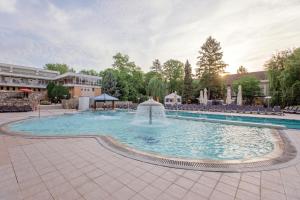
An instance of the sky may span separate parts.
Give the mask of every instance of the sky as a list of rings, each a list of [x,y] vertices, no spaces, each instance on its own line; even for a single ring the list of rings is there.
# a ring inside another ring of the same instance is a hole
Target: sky
[[[145,71],[149,71],[152,61],[157,58],[163,63],[169,59],[176,59],[184,62],[188,59],[195,70],[198,52],[207,38],[211,36],[220,42],[224,54],[223,59],[228,65],[225,71],[234,73],[241,64],[250,71],[256,71],[263,70],[264,63],[270,58],[272,54],[283,49],[300,47],[300,0],[163,0],[47,0],[0,0],[0,63],[6,63],[37,67],[42,67],[47,63],[65,63],[74,68],[78,71],[82,69],[94,69],[99,71],[111,66],[113,62],[112,56],[119,52],[129,55],[130,59]]]

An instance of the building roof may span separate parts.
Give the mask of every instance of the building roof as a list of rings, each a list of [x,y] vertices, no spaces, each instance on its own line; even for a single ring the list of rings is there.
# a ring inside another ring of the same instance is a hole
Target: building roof
[[[4,63],[0,63],[0,66],[5,67],[9,67],[10,69],[10,67],[14,68],[23,69],[37,71],[41,72],[45,72],[54,74],[59,75],[59,72],[51,70],[42,69],[42,68],[31,67],[19,65],[9,64]]]
[[[96,101],[118,101],[119,99],[115,97],[109,95],[105,93],[104,93],[99,96],[97,96],[93,99]]]
[[[102,78],[98,76],[89,75],[77,73],[72,72],[68,72],[57,76],[56,78],[55,76],[55,79],[59,79],[70,76],[75,77],[91,78],[94,79],[101,80]]]
[[[226,85],[232,85],[233,81],[245,76],[252,76],[256,78],[261,81],[263,80],[267,80],[268,79],[267,76],[267,71],[257,71],[255,72],[250,72],[243,74],[233,74],[225,75],[223,78],[225,82]]]
[[[172,98],[172,100],[175,96],[175,93],[174,92],[166,96],[164,97],[166,98]],[[181,98],[182,97],[177,94],[177,98]]]

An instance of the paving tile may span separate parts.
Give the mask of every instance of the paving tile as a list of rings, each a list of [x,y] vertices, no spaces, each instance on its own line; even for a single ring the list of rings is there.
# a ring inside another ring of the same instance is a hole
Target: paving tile
[[[94,170],[87,173],[86,174],[89,178],[94,179],[104,174],[105,172],[101,170],[97,169]]]
[[[216,187],[215,189],[219,191],[227,194],[233,196],[235,196],[237,189],[237,187],[231,186],[231,185],[220,182],[219,182]]]
[[[260,187],[256,185],[251,184],[243,181],[241,181],[239,185],[239,189],[243,189],[244,190],[252,193],[258,195],[260,195]]]
[[[208,198],[211,194],[213,190],[213,188],[202,184],[197,183],[191,188],[191,192],[192,191],[199,194],[204,197],[207,197]]]
[[[147,172],[143,174],[138,178],[148,183],[151,183],[159,177],[149,172]]]
[[[59,185],[56,186],[49,189],[49,190],[51,194],[54,198],[57,198],[63,194],[73,189],[71,184],[66,182],[66,183]]]
[[[261,195],[262,199],[271,200],[275,199],[278,200],[285,200],[286,198],[286,196],[284,194],[276,192],[275,191],[262,188]]]
[[[54,200],[52,196],[49,192],[50,191],[44,190],[46,191],[41,192],[27,198],[24,199],[26,200]]]
[[[203,176],[207,177],[212,179],[219,180],[222,175],[222,173],[214,172],[203,172],[202,175]]]
[[[205,177],[207,176],[201,176],[199,180],[198,179],[198,183],[206,185],[210,187],[215,187],[216,183],[217,185],[218,180],[211,178]]]
[[[118,180],[124,184],[127,184],[135,179],[136,177],[128,173],[126,173],[117,178]]]
[[[152,168],[149,172],[157,176],[161,176],[163,174],[167,171],[167,168],[158,166],[156,166]]]
[[[201,171],[197,171],[187,170],[182,176],[189,179],[193,181],[197,181],[200,177],[202,174],[202,172]]]
[[[123,184],[120,182],[116,180],[114,180],[110,182],[109,183],[102,186],[103,189],[109,193],[112,194],[116,191],[122,188],[123,186],[124,188],[124,184]]]
[[[163,178],[168,181],[173,182],[180,176],[170,171],[168,171],[162,175],[161,178]]]
[[[156,200],[174,200],[174,197],[166,193],[162,193],[162,194],[158,196]]]
[[[138,167],[135,168],[129,172],[136,177],[138,177],[145,173],[147,171]]]
[[[45,185],[43,184],[37,184],[39,185],[35,185],[31,187],[27,188],[23,190],[21,190],[22,194],[23,197],[25,198],[35,195],[35,194],[47,191],[47,189]]]
[[[82,185],[78,187],[77,188],[76,190],[82,195],[87,194],[85,193],[91,192],[95,190],[99,189],[99,186],[95,183],[91,181],[89,181],[87,182]]]
[[[164,192],[165,192],[178,199],[180,199],[186,194],[187,190],[182,188],[183,187],[178,186],[174,184],[171,185],[171,186],[167,188]]]
[[[80,198],[81,198],[81,196],[78,192],[73,189],[70,190],[65,192],[60,195],[59,195],[54,199],[61,200],[76,200]]]
[[[242,181],[246,182],[259,186],[260,184],[260,177],[257,177],[251,176],[247,174],[243,174],[241,178]]]
[[[194,182],[191,180],[183,177],[179,177],[174,183],[182,187],[182,188],[189,189],[192,187],[195,182]]]
[[[103,175],[98,177],[94,180],[98,185],[102,186],[106,184],[107,184],[113,180],[113,178],[112,177],[105,174]]]
[[[244,190],[238,189],[237,191],[236,198],[242,200],[259,200],[260,198],[261,197],[250,192]]]
[[[185,195],[183,199],[186,200],[206,200],[208,199],[204,197],[197,193],[190,191],[188,191],[186,195]]]
[[[76,188],[80,186],[89,181],[90,181],[90,179],[84,175],[81,175],[81,176],[74,178],[70,180],[71,185]]]
[[[142,190],[138,193],[140,194],[147,199],[151,200],[153,199],[155,199],[159,196],[162,191],[150,185],[147,186]]]
[[[228,175],[224,175],[220,178],[220,182],[222,182],[226,184],[228,184],[235,187],[238,187],[240,180],[234,177],[226,176]]]
[[[166,189],[172,184],[171,182],[166,180],[162,178],[158,178],[153,182],[150,184],[153,185],[155,187],[164,191]]]
[[[137,193],[127,187],[124,187],[114,193],[112,196],[116,199],[119,200],[127,200],[133,197],[133,196]]]
[[[214,190],[210,197],[210,199],[215,200],[234,200],[234,196],[229,195],[219,191],[215,190]]]
[[[125,172],[126,174],[126,171],[122,169],[118,168],[116,169],[111,171],[107,173],[109,176],[116,178],[124,174]]]
[[[139,194],[134,195],[131,199],[130,197],[130,200],[148,200],[146,198]]]
[[[136,192],[138,192],[145,188],[148,184],[149,183],[144,182],[144,181],[137,178],[136,179],[132,181],[125,185]]]
[[[283,194],[285,193],[284,186],[280,184],[275,184],[277,183],[267,181],[263,181],[261,185],[262,188],[269,189]]]
[[[58,176],[54,178],[49,180],[44,181],[44,182],[48,188],[51,188],[64,183],[66,182],[65,178],[62,176]]]
[[[90,192],[89,192],[85,194],[84,195],[84,199],[87,200],[106,200],[111,199],[110,196],[110,194],[102,189],[100,188],[94,191]]]

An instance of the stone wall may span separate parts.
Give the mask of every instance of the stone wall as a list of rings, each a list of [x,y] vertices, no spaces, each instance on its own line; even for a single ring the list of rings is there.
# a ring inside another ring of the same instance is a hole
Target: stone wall
[[[11,91],[0,91],[0,112],[18,112],[25,111],[36,110],[40,100],[46,97],[44,93],[34,92],[28,95],[21,92]]]

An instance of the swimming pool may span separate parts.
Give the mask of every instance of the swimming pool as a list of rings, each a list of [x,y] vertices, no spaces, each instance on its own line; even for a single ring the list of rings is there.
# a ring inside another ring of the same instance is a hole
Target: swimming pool
[[[269,118],[259,117],[239,116],[230,115],[212,114],[195,113],[187,112],[183,112],[167,111],[167,115],[171,115],[173,116],[178,114],[178,116],[188,117],[203,118],[213,119],[222,120],[239,121],[244,122],[248,122],[264,124],[268,124],[281,125],[286,127],[290,129],[299,129],[300,131],[300,120],[285,119]]]
[[[79,135],[107,135],[113,137],[122,143],[139,150],[165,156],[170,156],[180,158],[217,160],[234,160],[249,159],[263,156],[268,154],[274,150],[274,143],[278,140],[274,136],[272,130],[268,128],[241,126],[232,125],[217,123],[201,122],[176,119],[167,119],[164,126],[138,125],[134,123],[134,115],[126,112],[84,112],[72,115],[65,115],[52,117],[36,118],[10,124],[9,129],[16,132],[23,132],[38,136],[55,135],[62,135],[66,136]]]

